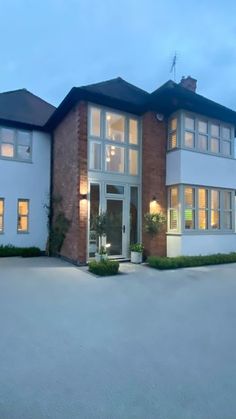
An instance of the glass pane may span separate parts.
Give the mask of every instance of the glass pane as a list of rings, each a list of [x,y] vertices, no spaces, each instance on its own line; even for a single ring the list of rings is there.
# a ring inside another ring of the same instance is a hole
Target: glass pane
[[[206,208],[208,207],[207,196],[207,190],[202,188],[201,187],[198,191],[198,204],[199,208]]]
[[[223,225],[224,229],[232,229],[232,212],[230,211],[226,212],[225,210],[224,214]]]
[[[132,144],[137,144],[138,142],[138,121],[134,119],[129,119],[129,142]]]
[[[229,156],[231,153],[231,143],[228,141],[222,141],[222,153],[225,155]]]
[[[200,133],[207,134],[207,122],[199,120],[198,123],[198,130]]]
[[[189,209],[185,209],[184,215],[185,219],[185,229],[193,229],[195,228],[195,224],[194,220],[195,216],[195,211],[191,209],[187,208]]]
[[[27,232],[28,230],[28,216],[24,216],[20,215],[19,217],[18,215],[18,223],[17,230],[20,232]]]
[[[20,159],[25,160],[29,160],[31,156],[31,150],[30,146],[18,146],[17,149],[17,154]]]
[[[215,137],[219,137],[220,135],[220,126],[216,124],[212,124],[211,127],[211,135]]]
[[[137,175],[138,173],[138,152],[139,151],[130,149],[129,152],[129,173],[132,175]]]
[[[178,206],[178,190],[175,186],[175,188],[171,188],[170,191],[170,207],[173,208]]]
[[[91,184],[90,187],[90,224],[89,245],[89,256],[91,257],[95,256],[97,249],[98,244],[97,241],[96,233],[94,229],[94,225],[95,219],[99,213],[100,195],[100,189],[99,184]]]
[[[219,140],[215,138],[211,138],[211,152],[218,153],[219,153]]]
[[[90,147],[90,169],[101,170],[101,143],[91,142]]]
[[[130,190],[131,194],[130,201],[130,243],[133,244],[138,242],[138,188],[136,187],[131,187]]]
[[[177,129],[177,118],[172,118],[171,121],[170,125],[171,131],[173,131]]]
[[[211,190],[211,209],[218,210],[219,208],[219,191],[215,190]]]
[[[1,146],[1,156],[5,157],[9,157],[13,158],[14,156],[14,146],[11,144],[2,143]]]
[[[91,107],[90,116],[91,120],[90,121],[90,135],[98,137],[100,137],[100,116],[101,112],[99,108],[97,108],[93,107],[92,109]]]
[[[207,211],[205,210],[199,210],[198,213],[198,225],[199,229],[200,229],[204,230],[208,228]]]
[[[198,139],[198,146],[199,150],[206,151],[207,151],[207,136],[199,134]]]
[[[105,157],[106,163],[106,170],[109,171],[121,173],[124,173],[124,148],[113,146],[107,145],[106,148],[106,159]]]
[[[106,187],[106,191],[107,193],[116,194],[122,194],[123,196],[124,192],[124,186],[114,185],[107,185]]]
[[[177,137],[176,132],[174,132],[170,134],[169,142],[169,146],[170,148],[174,148],[177,147]]]
[[[194,118],[186,117],[185,118],[185,129],[194,131],[195,122]]]
[[[19,145],[30,146],[31,139],[30,132],[24,131],[20,131],[20,129],[17,133],[17,142]]]
[[[194,190],[193,188],[185,187],[184,193],[185,201],[185,205],[188,206],[193,207],[194,205]]]
[[[175,209],[171,209],[170,212],[170,230],[177,230],[178,226],[178,211]]]
[[[224,191],[223,194],[223,199],[224,209],[227,210],[231,210],[232,206],[231,196],[231,192],[227,191]]]
[[[1,128],[0,133],[1,141],[4,142],[12,144],[14,144],[14,137],[15,135],[14,130],[6,128]]]
[[[211,210],[211,228],[214,229],[219,229],[219,211]]]
[[[185,133],[184,142],[186,147],[193,148],[194,146],[194,133],[186,132]]]
[[[22,201],[18,201],[18,214],[21,215],[28,215],[28,201],[20,200]]]
[[[230,140],[231,136],[231,131],[229,127],[223,126],[222,129],[222,137],[227,140]]]
[[[108,112],[110,113],[106,113],[106,138],[119,142],[124,142],[124,117],[118,114],[112,113]]]
[[[4,216],[0,215],[0,232],[3,232],[3,217]]]
[[[109,248],[109,254],[112,255],[122,255],[122,232],[123,222],[122,218],[123,212],[123,201],[119,200],[112,200],[108,199],[107,202],[107,213],[111,224],[111,228],[109,229],[109,233],[107,234],[106,243],[110,245]]]
[[[4,210],[4,203],[3,199],[0,199],[0,215],[2,215]]]

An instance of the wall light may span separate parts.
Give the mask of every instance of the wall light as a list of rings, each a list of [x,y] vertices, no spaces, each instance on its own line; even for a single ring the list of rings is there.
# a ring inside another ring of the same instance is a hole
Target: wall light
[[[86,200],[87,198],[87,194],[81,194],[80,197],[81,200]]]
[[[153,196],[152,198],[152,202],[155,201],[156,203],[157,199],[156,196]]]

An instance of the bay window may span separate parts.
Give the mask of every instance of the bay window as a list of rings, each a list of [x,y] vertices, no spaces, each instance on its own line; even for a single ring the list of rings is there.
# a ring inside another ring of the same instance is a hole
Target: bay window
[[[134,176],[138,176],[140,172],[139,164],[140,142],[140,123],[138,119],[130,115],[101,108],[91,105],[89,108],[89,128],[88,132],[89,154],[89,170],[93,170]]]
[[[182,219],[181,223],[183,232],[197,231],[200,233],[211,233],[219,231],[227,232],[232,231],[234,227],[233,210],[233,201],[234,191],[214,188],[199,187],[184,185],[169,187],[168,212],[168,217],[169,221],[168,226],[168,230],[171,231],[181,232],[178,223],[178,218]]]
[[[187,116],[185,116],[185,120],[184,122],[185,126],[184,139],[184,145],[189,148],[194,148],[195,142],[195,119]]]
[[[173,149],[177,147],[177,129],[178,121],[177,117],[172,117],[174,118],[171,118],[169,126],[169,149]]]

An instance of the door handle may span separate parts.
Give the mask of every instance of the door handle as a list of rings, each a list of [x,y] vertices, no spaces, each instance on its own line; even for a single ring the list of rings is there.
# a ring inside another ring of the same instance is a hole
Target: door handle
[[[123,229],[122,227],[123,233],[125,233],[126,229],[125,225],[123,225]]]

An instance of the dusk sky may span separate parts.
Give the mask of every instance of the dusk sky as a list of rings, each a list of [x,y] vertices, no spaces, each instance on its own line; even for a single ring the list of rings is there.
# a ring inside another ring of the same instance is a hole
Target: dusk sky
[[[0,91],[12,90],[24,87],[57,106],[72,87],[84,85],[120,76],[126,80],[150,92],[174,76],[170,73],[171,59],[177,50],[177,61],[176,80],[180,80],[182,75],[190,75],[198,79],[197,92],[236,110],[236,2],[230,1],[138,0],[101,1],[89,0],[0,0],[1,67]]]

